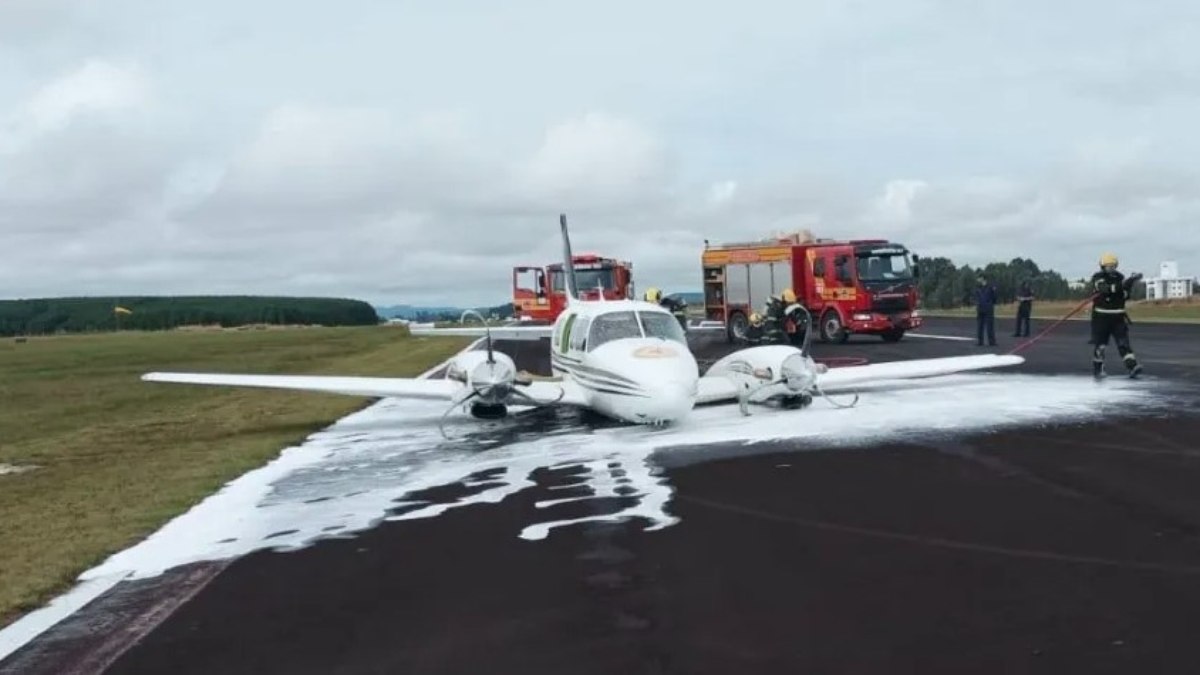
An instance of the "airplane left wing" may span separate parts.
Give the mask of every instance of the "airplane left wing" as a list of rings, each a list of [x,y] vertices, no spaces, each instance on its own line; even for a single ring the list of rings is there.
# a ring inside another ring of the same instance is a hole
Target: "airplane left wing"
[[[143,381],[210,385],[286,389],[379,398],[392,397],[441,400],[449,400],[464,388],[462,383],[446,379],[393,378],[373,377],[276,375],[157,372],[142,375]]]

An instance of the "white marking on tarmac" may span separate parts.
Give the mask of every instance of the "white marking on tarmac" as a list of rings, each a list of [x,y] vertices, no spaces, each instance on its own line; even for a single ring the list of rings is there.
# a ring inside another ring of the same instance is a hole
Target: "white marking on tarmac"
[[[959,336],[913,332],[908,332],[908,336],[917,338],[936,339],[955,341],[965,341],[969,342],[975,340],[975,338]]]

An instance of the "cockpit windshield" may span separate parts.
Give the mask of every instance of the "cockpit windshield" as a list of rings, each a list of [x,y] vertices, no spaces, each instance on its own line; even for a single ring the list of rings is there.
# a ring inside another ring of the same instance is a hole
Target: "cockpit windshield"
[[[686,344],[686,337],[677,320],[670,313],[622,311],[601,314],[592,319],[587,340],[587,350],[591,351],[604,344],[613,340],[645,337],[666,339]]]
[[[605,313],[595,316],[591,322],[589,336],[587,342],[587,350],[590,351],[610,341],[629,338],[641,338],[643,334],[634,312],[630,311]]]
[[[671,340],[686,344],[686,337],[677,319],[672,314],[655,312],[637,312],[641,320],[647,337]]]
[[[856,259],[858,277],[861,281],[868,282],[876,281],[881,282],[909,280],[913,277],[908,255],[906,251],[888,248],[876,250],[861,250],[857,252]]]

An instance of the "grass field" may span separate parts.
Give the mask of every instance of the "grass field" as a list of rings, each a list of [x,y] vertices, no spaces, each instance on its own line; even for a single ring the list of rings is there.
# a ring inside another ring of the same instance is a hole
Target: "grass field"
[[[1128,304],[1128,312],[1133,320],[1161,322],[1200,323],[1200,301],[1186,302],[1181,301],[1169,303],[1133,302]],[[1078,305],[1080,301],[1034,302],[1032,316],[1037,319],[1058,319],[1065,315]],[[932,309],[921,309],[923,315],[933,317],[949,317],[974,316],[975,312],[973,306],[955,309],[944,310]],[[1016,304],[997,305],[996,311],[997,317],[1016,317]],[[1072,319],[1088,319],[1090,310],[1086,307],[1073,316]]]
[[[326,394],[143,383],[138,376],[150,370],[204,370],[234,372],[416,376],[472,342],[472,338],[410,337],[403,328],[367,327],[279,331],[161,332],[32,338],[22,344],[8,338],[0,342],[0,466],[40,467],[19,473],[0,471],[0,627],[69,587],[79,573],[144,537],[233,478],[268,461],[280,451],[371,401]]]

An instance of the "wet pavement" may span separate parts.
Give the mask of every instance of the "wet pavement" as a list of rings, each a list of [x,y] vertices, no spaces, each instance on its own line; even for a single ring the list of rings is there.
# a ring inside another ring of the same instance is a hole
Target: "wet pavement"
[[[1085,323],[1068,322],[1022,352],[1028,363],[1001,377],[973,376],[907,392],[863,392],[859,410],[837,412],[820,400],[805,410],[739,416],[735,405],[703,410],[696,427],[650,437],[575,412],[538,411],[490,430],[457,425],[453,442],[442,439],[431,424],[398,424],[401,414],[436,420],[441,408],[380,408],[312,441],[323,449],[280,472],[251,515],[199,510],[108,570],[136,569],[143,578],[125,581],[0,664],[0,673],[83,672],[140,673],[479,673],[725,673],[737,670],[803,672],[1194,672],[1200,656],[1194,628],[1200,618],[1200,396],[1200,327],[1135,324],[1131,338],[1148,371],[1142,382],[1124,380],[1113,348],[1108,382],[1092,383]],[[934,320],[897,345],[862,337],[843,345],[813,345],[817,358],[891,360],[978,353],[972,334],[971,321]],[[545,372],[544,342],[501,343],[530,371]],[[703,366],[729,349],[719,337],[694,341]],[[1015,338],[1002,338],[997,352],[1015,347]]]

